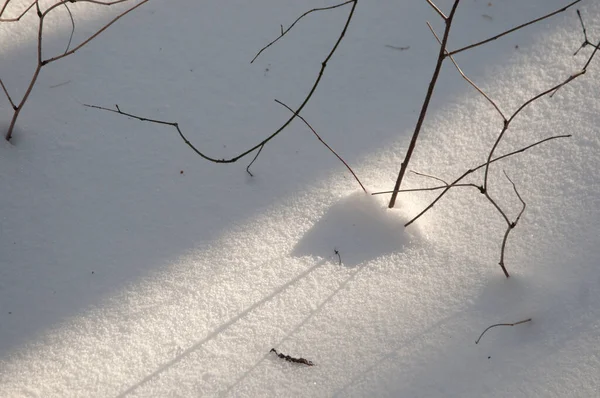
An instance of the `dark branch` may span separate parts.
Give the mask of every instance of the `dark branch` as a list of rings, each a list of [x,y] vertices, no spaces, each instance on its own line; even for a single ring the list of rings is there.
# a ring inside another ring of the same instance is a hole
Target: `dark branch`
[[[533,24],[553,16],[559,13],[566,11],[567,9],[580,2],[582,0],[576,0],[571,3],[567,5],[560,9],[528,22],[520,25],[511,29],[482,41],[449,52],[449,55],[454,55],[459,53],[479,46],[495,40],[506,35]]]

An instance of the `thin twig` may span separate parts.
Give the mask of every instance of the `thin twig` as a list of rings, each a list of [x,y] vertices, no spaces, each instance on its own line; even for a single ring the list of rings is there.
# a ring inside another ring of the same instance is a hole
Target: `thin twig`
[[[447,20],[448,18],[431,0],[427,0],[428,4],[443,18],[441,19]]]
[[[420,114],[405,157],[403,161],[393,190],[394,192],[391,197],[388,205],[389,209],[394,207],[398,191],[416,145],[422,126],[424,122],[430,101],[439,75],[446,52],[446,45],[454,16],[460,0],[455,0],[450,13],[445,20],[446,25],[435,68],[421,109]]]
[[[514,326],[528,322],[532,321],[532,317],[515,323],[503,323],[495,324],[490,326],[484,330],[474,344],[478,344],[479,342],[483,336],[489,329],[500,326]]]
[[[523,206],[520,212],[516,218],[514,222],[510,223],[509,224],[505,233],[503,239],[501,247],[501,253],[499,265],[500,265],[507,279],[509,276],[504,263],[505,249],[509,233],[515,228],[519,221],[526,208],[526,204],[519,193],[514,182],[510,178],[505,171],[503,171],[505,176],[509,180],[513,187],[515,193],[521,202]]]
[[[366,189],[363,185],[360,180],[352,169],[342,157],[332,148],[327,144],[315,130],[308,122],[305,118],[300,115],[296,115],[299,119],[303,121],[307,127],[311,130],[321,143],[340,160],[353,176],[365,193],[367,193]],[[289,111],[294,112],[293,109],[284,103],[276,99],[275,101],[289,110]]]
[[[417,175],[429,178],[434,179],[441,182],[446,186],[450,185],[444,180],[440,178],[430,175],[418,172],[411,170],[410,172],[416,175]]]
[[[584,23],[580,12],[578,8],[577,13],[583,32],[584,38],[584,40],[579,48],[574,52],[574,56],[578,54],[580,50],[581,50],[588,45],[590,45],[597,48],[598,46],[589,41]]]
[[[0,84],[11,105],[14,111],[18,107],[16,106],[6,88],[1,78],[0,80]]]
[[[252,63],[259,57],[261,53],[281,39],[285,35],[303,18],[309,14],[314,12],[334,9],[345,5],[350,3],[354,3],[358,0],[351,0],[332,6],[312,9],[306,12],[296,19],[287,29],[283,30],[283,25],[280,25],[281,29],[281,35],[275,39],[262,48],[258,52],[250,62]]]
[[[553,16],[559,13],[566,11],[567,9],[580,2],[582,0],[576,0],[571,3],[567,5],[562,8],[550,13],[520,25],[489,38],[458,49],[453,51],[449,51],[449,55],[454,55],[459,53],[479,46],[495,40],[506,35],[530,25],[538,22]]]
[[[495,102],[481,89],[468,77],[464,73],[455,60],[453,56],[451,56],[446,50],[446,54],[454,65],[457,70],[461,76],[493,106],[503,119],[503,120],[507,120],[503,113]],[[441,46],[441,41],[428,21],[427,25],[434,36]]]

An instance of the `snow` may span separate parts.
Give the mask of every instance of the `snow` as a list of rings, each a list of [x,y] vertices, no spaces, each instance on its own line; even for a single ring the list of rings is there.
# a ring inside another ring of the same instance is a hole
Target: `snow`
[[[43,68],[11,143],[0,142],[0,397],[204,396],[587,397],[599,395],[600,277],[599,273],[600,169],[600,109],[597,58],[585,75],[531,106],[516,119],[496,153],[502,154],[555,134],[574,134],[571,138],[548,142],[491,167],[491,193],[514,219],[521,206],[502,170],[512,177],[528,207],[508,240],[506,264],[512,278],[506,280],[497,264],[506,223],[474,188],[456,188],[411,227],[402,225],[429,203],[435,193],[401,194],[396,209],[386,209],[387,196],[365,195],[348,172],[299,120],[266,146],[248,175],[245,168],[251,157],[227,166],[206,162],[193,153],[171,129],[88,108],[81,104],[113,106],[141,115],[179,122],[187,138],[215,157],[231,157],[271,134],[291,113],[273,101],[274,97],[293,107],[301,103],[346,19],[348,7],[310,15],[251,65],[253,55],[307,9],[336,3],[330,1],[264,2],[148,2],[77,53]],[[429,19],[439,35],[443,26],[426,2],[360,2],[347,34],[303,116],[353,168],[370,192],[392,189],[437,56],[436,43],[424,23]],[[572,57],[584,38],[574,8],[568,12],[456,57],[463,70],[510,114],[527,99],[578,71],[592,51],[589,47]],[[446,63],[410,168],[448,180],[483,162],[503,123],[497,113]],[[451,33],[450,48],[457,48],[563,6],[565,1],[462,1]],[[0,24],[0,77],[18,99],[33,72],[35,16],[17,25]],[[83,4],[74,4],[79,41],[114,13]],[[70,24],[66,14],[49,24],[44,51],[64,52]],[[592,42],[600,36],[600,4],[583,0],[580,9]],[[287,362],[268,352],[272,349],[316,363],[312,368]],[[529,318],[532,322],[490,329],[476,346],[475,339],[491,324],[516,322]],[[428,178],[409,174],[406,188],[433,184]],[[11,105],[1,97],[0,124],[8,125]],[[401,52],[385,46],[411,46]],[[436,3],[448,11],[450,0]]]

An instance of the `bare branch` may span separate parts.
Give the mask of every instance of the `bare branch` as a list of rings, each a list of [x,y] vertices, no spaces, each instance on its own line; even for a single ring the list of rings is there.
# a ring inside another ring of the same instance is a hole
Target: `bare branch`
[[[250,170],[250,168],[252,165],[256,160],[262,151],[262,150],[264,147],[264,145],[262,145],[258,150],[256,154],[252,160],[248,165],[246,168],[247,173],[252,177],[254,176]]]
[[[252,63],[259,57],[261,53],[281,39],[285,35],[303,18],[309,14],[314,12],[334,9],[346,5],[350,3],[356,3],[357,0],[351,0],[332,6],[312,9],[306,12],[296,19],[288,28],[284,30],[282,25],[280,25],[281,29],[281,33],[279,37],[269,43],[260,50],[253,58],[250,63]]]
[[[358,0],[352,0],[351,3],[353,3],[344,26],[337,40],[321,65],[318,75],[309,92],[299,107],[294,111],[292,116],[281,126],[273,133],[254,146],[231,158],[227,159],[219,159],[208,156],[201,152],[186,139],[176,123],[172,122],[167,122],[159,120],[151,119],[122,112],[119,109],[115,110],[93,105],[86,105],[86,106],[98,109],[114,112],[123,115],[135,118],[141,121],[146,121],[176,127],[179,134],[187,145],[191,147],[198,155],[207,160],[217,163],[232,163],[246,156],[256,150],[261,148],[271,140],[284,130],[297,116],[310,100],[317,88],[322,78],[328,62],[333,56],[343,39],[354,14]]]
[[[444,14],[431,0],[427,0],[428,4],[439,14],[442,19],[446,20],[449,18],[444,15]]]
[[[321,143],[339,159],[349,171],[353,176],[365,193],[368,192],[352,169],[342,157],[326,143],[310,124],[307,122],[305,118],[300,115],[296,114],[297,117],[305,123],[307,127],[311,130]],[[289,110],[289,111],[294,112],[293,109],[288,106],[279,100],[275,99],[275,101]]]
[[[532,321],[532,317],[515,323],[505,323],[495,324],[490,326],[484,330],[474,344],[478,344],[481,339],[486,332],[492,328],[500,326],[514,326],[528,322]]]
[[[416,126],[414,131],[404,160],[401,164],[401,166],[393,191],[388,207],[393,208],[395,204],[397,193],[399,189],[411,157],[417,142],[422,126],[424,122],[430,101],[439,75],[446,52],[446,45],[449,35],[453,19],[460,0],[455,0],[450,13],[445,21],[446,25],[436,64],[420,113]]]
[[[492,41],[523,28],[553,16],[559,13],[566,11],[567,9],[580,2],[582,0],[576,0],[571,3],[567,5],[562,8],[550,13],[515,27],[499,34],[482,41],[449,52],[449,55],[454,55],[459,53],[479,46]]]

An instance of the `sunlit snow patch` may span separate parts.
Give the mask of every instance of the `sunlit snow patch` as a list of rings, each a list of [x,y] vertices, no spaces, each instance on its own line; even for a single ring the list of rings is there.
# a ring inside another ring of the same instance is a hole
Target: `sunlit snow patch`
[[[384,203],[369,194],[357,192],[343,198],[331,206],[321,218],[298,242],[292,252],[292,256],[307,256],[330,257],[337,252],[343,265],[354,266],[390,253],[401,251],[405,245],[415,238],[415,231],[407,231],[404,226],[405,219],[399,210],[387,208]]]

